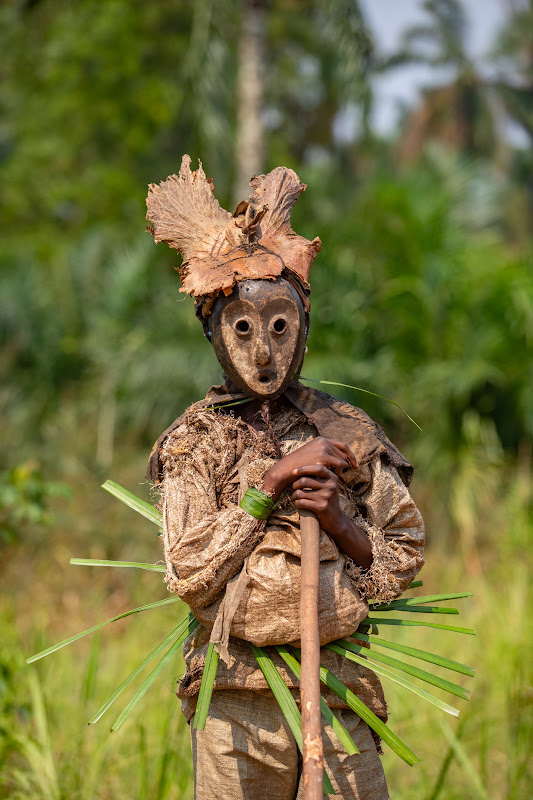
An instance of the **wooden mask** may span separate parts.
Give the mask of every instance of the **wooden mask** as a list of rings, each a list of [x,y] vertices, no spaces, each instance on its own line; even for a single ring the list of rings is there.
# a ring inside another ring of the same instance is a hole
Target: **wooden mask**
[[[229,296],[220,295],[213,305],[210,321],[211,341],[220,364],[232,382],[248,395],[264,400],[273,399],[281,394],[299,371],[303,359],[306,337],[306,319],[302,299],[294,287],[284,278],[273,280],[250,280],[237,283]]]

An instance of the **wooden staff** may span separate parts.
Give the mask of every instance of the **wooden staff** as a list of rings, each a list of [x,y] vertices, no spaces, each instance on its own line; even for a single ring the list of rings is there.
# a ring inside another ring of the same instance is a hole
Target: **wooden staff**
[[[300,691],[302,716],[303,751],[303,790],[304,800],[323,800],[323,748],[321,734],[320,687],[319,669],[320,665],[320,647],[318,615],[319,569],[319,523],[317,517],[311,511],[303,509],[299,511],[301,535],[301,589],[300,612],[301,664]]]

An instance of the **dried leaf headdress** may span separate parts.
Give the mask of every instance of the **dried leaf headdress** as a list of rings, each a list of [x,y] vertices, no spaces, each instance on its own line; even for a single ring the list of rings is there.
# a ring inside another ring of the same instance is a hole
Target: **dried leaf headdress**
[[[184,154],[179,173],[156,185],[150,184],[147,200],[147,219],[156,243],[162,241],[182,253],[183,263],[180,272],[182,290],[196,297],[210,296],[214,299],[220,292],[230,294],[236,282],[251,279],[274,279],[283,273],[296,276],[306,288],[311,265],[322,244],[318,237],[310,241],[296,234],[290,227],[290,212],[299,195],[305,188],[294,171],[284,167],[277,167],[268,174],[255,177],[250,182],[252,189],[249,200],[240,202],[233,216],[221,207],[214,195],[214,187],[211,180],[207,180],[200,161],[197,171],[190,170],[191,158]],[[211,303],[205,303],[204,314],[209,313]]]

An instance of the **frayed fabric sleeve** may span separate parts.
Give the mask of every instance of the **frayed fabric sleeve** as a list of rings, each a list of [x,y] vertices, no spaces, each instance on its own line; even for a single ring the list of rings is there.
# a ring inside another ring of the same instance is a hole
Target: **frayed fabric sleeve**
[[[383,602],[390,602],[402,594],[408,587],[424,564],[423,554],[425,531],[423,520],[396,468],[379,458],[369,465],[370,479],[364,491],[355,498],[361,512],[355,516],[354,521],[369,537],[372,547],[373,560],[369,569],[365,571],[347,558],[345,568],[363,597]]]
[[[173,459],[172,469],[166,471],[161,485],[163,522],[163,542],[166,566],[166,581],[170,590],[177,592],[182,599],[194,609],[210,605],[223,591],[227,583],[241,568],[245,559],[263,536],[265,521],[257,520],[237,505],[237,490],[229,494],[220,491],[220,484],[228,483],[221,478],[222,474],[231,475],[234,466],[230,458],[227,464],[221,463],[228,453],[215,452],[206,436],[190,452],[181,456],[178,463]],[[264,472],[269,467],[265,463]],[[176,453],[176,442],[173,446]]]

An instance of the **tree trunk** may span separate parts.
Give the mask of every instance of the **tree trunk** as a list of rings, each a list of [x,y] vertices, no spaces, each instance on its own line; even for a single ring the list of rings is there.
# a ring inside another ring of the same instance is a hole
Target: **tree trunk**
[[[250,191],[249,181],[254,175],[261,174],[264,168],[264,127],[262,118],[263,102],[265,32],[266,14],[266,0],[243,0],[242,28],[239,46],[239,64],[237,82],[236,175],[233,194],[235,203],[248,198]]]

